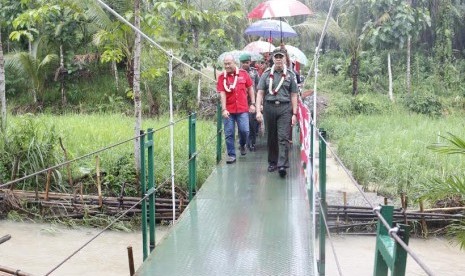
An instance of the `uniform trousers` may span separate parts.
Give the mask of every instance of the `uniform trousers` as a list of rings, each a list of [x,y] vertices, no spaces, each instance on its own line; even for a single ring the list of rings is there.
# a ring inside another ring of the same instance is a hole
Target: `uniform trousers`
[[[292,106],[290,102],[266,101],[264,107],[264,120],[267,133],[267,138],[268,160],[269,165],[274,165],[279,168],[282,167],[289,168],[289,145],[292,116]]]

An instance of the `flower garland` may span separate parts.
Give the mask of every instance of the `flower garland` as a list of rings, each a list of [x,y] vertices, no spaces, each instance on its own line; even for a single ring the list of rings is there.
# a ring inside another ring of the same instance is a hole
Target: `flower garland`
[[[235,73],[234,82],[232,84],[232,85],[227,86],[227,81],[226,83],[227,77],[227,73],[225,70],[223,73],[224,80],[223,81],[223,85],[226,92],[230,92],[234,89],[235,89],[237,82],[239,73],[239,69],[237,66],[236,69]]]
[[[286,77],[287,70],[287,66],[284,64],[283,68],[283,72],[281,75],[281,79],[277,86],[274,90],[272,88],[274,76],[275,65],[274,64],[271,68],[271,71],[269,75],[270,80],[269,83],[269,93],[276,96],[283,83]]]

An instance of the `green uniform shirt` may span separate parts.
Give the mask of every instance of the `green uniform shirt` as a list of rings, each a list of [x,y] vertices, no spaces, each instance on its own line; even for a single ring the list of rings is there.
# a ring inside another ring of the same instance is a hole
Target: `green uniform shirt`
[[[297,86],[295,74],[291,70],[287,69],[286,77],[281,87],[276,95],[270,94],[269,89],[269,84],[270,80],[269,76],[271,72],[271,69],[267,69],[262,75],[258,84],[257,90],[264,90],[264,101],[270,101],[291,102],[291,93],[297,93]],[[282,77],[282,71],[277,72],[275,69],[272,88],[275,89],[278,85]]]

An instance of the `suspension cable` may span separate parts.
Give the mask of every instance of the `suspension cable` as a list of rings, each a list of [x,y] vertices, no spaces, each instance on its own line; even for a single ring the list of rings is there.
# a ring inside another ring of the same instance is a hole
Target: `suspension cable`
[[[323,216],[322,217],[325,225],[327,236],[328,234],[328,239],[329,239],[333,254],[336,264],[338,270],[338,274],[341,276],[343,275],[341,267],[339,261],[332,239],[329,228],[327,222],[326,216],[322,204],[323,206],[322,201],[320,197],[318,197],[319,205],[320,212],[318,213]]]
[[[112,225],[118,221],[130,211],[133,209],[150,195],[152,193],[144,195],[138,202],[134,204],[128,209],[125,211],[108,225],[93,237],[72,253],[61,262],[44,275],[46,275],[46,276],[51,274],[52,273],[70,259],[74,256],[81,250],[89,244],[98,237],[104,232],[109,229]]]

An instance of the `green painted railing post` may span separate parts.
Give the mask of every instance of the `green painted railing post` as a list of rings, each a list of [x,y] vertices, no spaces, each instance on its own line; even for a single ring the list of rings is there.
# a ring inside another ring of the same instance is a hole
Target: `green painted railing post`
[[[319,143],[319,180],[320,202],[320,208],[319,225],[320,229],[319,240],[319,276],[325,276],[325,250],[326,230],[324,218],[327,214],[326,193],[326,144],[324,140],[320,138]],[[321,137],[326,138],[326,131],[320,128]]]
[[[378,276],[387,276],[390,269],[391,271],[391,275],[396,276],[405,276],[407,253],[404,248],[398,244],[395,240],[390,237],[389,231],[382,222],[378,219],[375,259],[374,271],[373,275]],[[398,230],[397,234],[404,243],[408,245],[409,238],[410,226],[403,224],[397,224]],[[393,206],[382,205],[380,212],[381,214],[389,225],[392,225],[394,208]]]
[[[192,199],[194,195],[194,189],[196,189],[196,182],[197,178],[196,167],[196,154],[197,156],[196,149],[196,113],[192,113],[190,117],[189,118],[189,200],[193,200]]]
[[[217,163],[219,163],[221,161],[222,157],[222,130],[222,109],[220,101],[217,105]]]
[[[144,131],[140,130],[140,136],[139,140],[140,144],[140,171],[139,175],[140,187],[141,197],[144,197],[146,192],[146,178],[145,169],[146,171],[145,164],[145,138]],[[146,202],[144,199],[141,203],[141,213],[142,227],[141,225],[142,231],[142,240],[143,258],[144,262],[148,256],[147,241],[147,215]]]
[[[150,252],[155,248],[155,207],[154,178],[154,150],[153,129],[149,128],[147,131],[148,137],[148,141],[146,142],[146,146],[148,150],[148,191],[150,194],[148,198],[149,204],[149,240]]]

